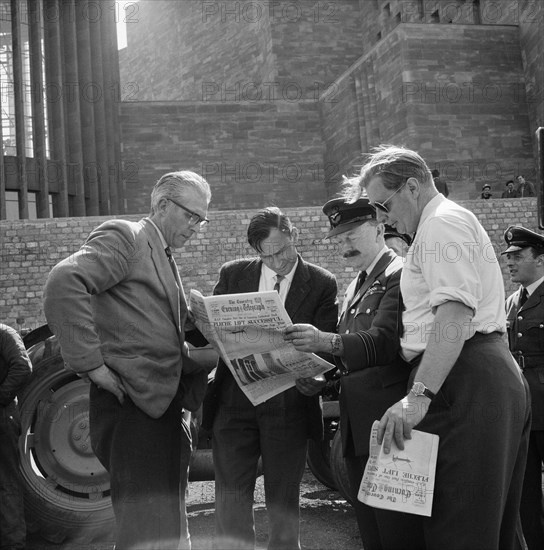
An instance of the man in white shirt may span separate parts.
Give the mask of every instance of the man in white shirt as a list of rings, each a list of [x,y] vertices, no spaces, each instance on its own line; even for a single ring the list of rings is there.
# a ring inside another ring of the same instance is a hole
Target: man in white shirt
[[[439,549],[502,548],[507,549],[520,548],[516,530],[529,431],[529,391],[505,341],[506,322],[502,276],[494,250],[486,232],[473,214],[438,193],[427,165],[420,155],[403,147],[381,146],[370,155],[352,189],[353,200],[357,199],[365,189],[380,221],[414,237],[401,274],[401,292],[405,307],[402,316],[404,334],[401,340],[401,356],[413,365],[411,389],[406,397],[388,409],[380,422],[378,437],[385,453],[396,452],[392,440],[401,450],[414,427],[440,436],[432,517],[414,516],[414,530],[420,531],[418,548]]]
[[[544,514],[542,484],[542,468],[544,461],[544,236],[520,226],[510,226],[503,235],[508,248],[502,254],[506,256],[506,262],[512,281],[521,285],[506,301],[507,322],[510,350],[518,362],[529,385],[532,399],[532,421],[527,462],[523,484],[520,512],[523,531],[529,550],[541,550],[544,546]]]
[[[299,489],[305,467],[308,437],[320,441],[323,436],[323,420],[318,396],[306,397],[295,388],[291,388],[259,405],[252,405],[237,384],[225,363],[219,360],[212,395],[206,399],[204,414],[207,423],[213,423],[213,455],[215,475],[216,507],[215,511],[216,529],[215,547],[219,550],[236,549],[253,549],[255,545],[253,502],[258,460],[262,457],[266,503],[269,521],[269,549],[300,549],[299,524]],[[298,232],[289,219],[277,208],[271,207],[254,214],[248,226],[248,242],[257,254],[257,258],[230,261],[222,266],[213,294],[225,294],[272,290],[277,290],[293,323],[310,323],[325,331],[334,332],[338,312],[336,279],[330,272],[304,261],[296,249]]]

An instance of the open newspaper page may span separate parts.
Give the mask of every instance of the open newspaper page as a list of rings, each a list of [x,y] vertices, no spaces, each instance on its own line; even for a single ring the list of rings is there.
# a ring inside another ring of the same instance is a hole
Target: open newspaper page
[[[205,297],[197,291],[191,289],[190,300],[190,307],[195,319],[195,324],[217,351],[228,366],[239,386],[253,404],[257,405],[295,385],[296,378],[315,376],[335,367],[316,355],[297,351],[292,344],[284,341],[283,332],[292,322],[277,292],[271,291],[221,295]]]
[[[358,500],[370,506],[390,510],[427,516],[431,516],[439,436],[415,430],[411,431],[412,439],[404,441],[405,449],[401,451],[393,441],[389,455],[383,452],[383,446],[377,443],[377,434],[379,421],[373,423],[370,440],[370,454],[361,483],[358,495]]]

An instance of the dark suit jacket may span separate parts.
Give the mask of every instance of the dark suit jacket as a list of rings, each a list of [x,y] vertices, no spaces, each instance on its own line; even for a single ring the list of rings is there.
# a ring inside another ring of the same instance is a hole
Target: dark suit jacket
[[[521,294],[521,287],[506,300],[507,325],[510,349],[522,369],[530,388],[532,400],[532,430],[544,430],[544,282],[529,297],[523,306],[519,309],[519,302]]]
[[[147,218],[137,222],[114,220],[105,222],[92,232],[80,250],[54,267],[47,280],[44,292],[44,311],[51,330],[59,340],[63,357],[70,369],[82,375],[104,363],[119,375],[128,394],[137,406],[152,417],[159,418],[171,403],[177,391],[182,369],[182,351],[187,310],[185,300],[178,288],[158,233]]]
[[[338,316],[337,285],[335,277],[329,271],[304,261],[299,255],[299,261],[285,303],[286,310],[294,323],[309,323],[326,332],[334,332]],[[220,271],[219,280],[214,289],[214,294],[226,294],[258,291],[262,263],[260,259],[246,259],[231,261],[223,265]],[[298,392],[298,398],[304,401],[307,414],[308,437],[319,440],[323,437],[323,422],[319,396],[307,397]],[[217,367],[212,396],[207,397],[204,404],[203,423],[206,428],[211,427],[216,410],[219,393],[226,377],[232,376],[224,362],[220,359]]]
[[[12,403],[19,391],[23,389],[31,374],[31,363],[20,335],[12,328],[4,324],[0,324],[0,408],[8,405]]]
[[[341,378],[340,408],[342,441],[344,453],[351,454],[351,445],[353,444],[356,456],[367,455],[369,451],[369,439],[372,423],[380,418],[390,406],[405,396],[410,367],[398,356],[402,326],[399,290],[402,261],[393,251],[387,251],[379,260],[355,296],[356,278],[348,288],[337,332],[343,336],[344,356],[336,360],[344,374]]]

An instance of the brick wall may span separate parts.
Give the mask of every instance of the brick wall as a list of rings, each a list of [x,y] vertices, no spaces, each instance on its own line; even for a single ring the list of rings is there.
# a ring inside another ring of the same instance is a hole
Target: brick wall
[[[419,151],[433,168],[439,168],[447,183],[455,199],[473,199],[479,197],[483,183],[490,183],[494,193],[500,196],[506,181],[523,172],[534,182],[535,172],[531,128],[529,120],[518,28],[512,26],[437,25],[407,23],[399,25],[377,44],[332,85],[319,104],[322,113],[324,138],[327,146],[326,163],[339,165],[339,173],[345,173],[358,159],[359,153],[381,143],[403,143]],[[338,101],[326,101],[327,96]]]
[[[275,67],[272,53],[268,3],[257,0],[218,1],[214,0],[139,0],[137,10],[127,23],[127,48],[120,53],[120,64],[122,89],[125,93],[123,99],[130,101],[201,100],[204,93],[231,94],[238,82],[259,84],[275,80]]]
[[[477,0],[359,0],[363,16],[361,20],[361,28],[365,54],[381,40],[400,23],[422,23],[434,25],[516,25],[536,20],[537,16],[539,0]]]
[[[337,0],[331,3],[318,0],[140,0],[135,14],[127,25],[128,46],[120,56],[121,79],[126,99],[131,101],[198,100],[232,98],[245,90],[248,96],[257,93],[258,88],[267,94],[272,83],[276,94],[304,99],[314,98],[343,71],[361,55],[362,41],[360,30],[361,9],[357,0]]]
[[[322,91],[353,63],[358,59],[362,52],[363,36],[361,32],[362,9],[356,0],[336,0],[332,3],[321,0],[276,0],[268,4],[273,7],[270,17],[272,44],[280,90],[289,86],[292,94],[296,88],[303,98],[310,99],[319,97]]]
[[[134,102],[121,104],[121,124],[128,213],[147,212],[151,185],[165,172],[178,169],[188,169],[202,174],[212,187],[212,209],[220,210],[263,207],[272,204],[286,206],[322,204],[325,200],[323,153],[318,106],[316,102],[308,100],[292,102],[205,102]]]
[[[91,229],[108,218],[91,217],[80,218],[10,221],[0,221],[0,321],[18,328],[22,326],[34,328],[44,322],[42,303],[42,287],[52,266],[78,249]],[[187,293],[192,288],[200,289],[204,294],[211,293],[220,267],[225,261],[250,255],[251,251],[246,242],[246,232],[249,219],[254,211],[223,211],[210,213],[211,223],[207,229],[175,255]],[[346,270],[333,245],[323,240],[327,230],[327,222],[319,207],[285,208],[285,211],[301,232],[299,249],[306,260],[327,268],[337,276],[341,296],[355,273]],[[497,250],[503,249],[502,234],[509,224],[521,224],[529,228],[536,228],[536,199],[515,199],[511,200],[470,201],[461,203],[475,212],[488,231]],[[514,290],[501,261],[507,292]],[[140,216],[127,216],[126,219],[137,220]]]
[[[544,126],[544,1],[520,0],[520,19],[519,23],[521,51],[525,77],[527,101],[531,136],[533,136],[538,127]],[[533,150],[537,159],[537,143],[533,140]],[[530,142],[525,147],[530,148]]]

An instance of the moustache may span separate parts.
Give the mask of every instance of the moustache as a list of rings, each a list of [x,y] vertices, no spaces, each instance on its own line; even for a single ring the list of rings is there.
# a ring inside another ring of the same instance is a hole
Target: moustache
[[[360,252],[357,250],[352,250],[343,254],[344,259],[345,258],[348,258],[360,255]]]

